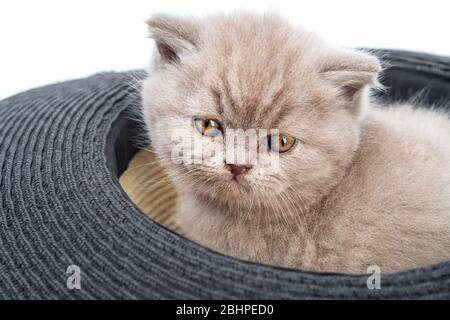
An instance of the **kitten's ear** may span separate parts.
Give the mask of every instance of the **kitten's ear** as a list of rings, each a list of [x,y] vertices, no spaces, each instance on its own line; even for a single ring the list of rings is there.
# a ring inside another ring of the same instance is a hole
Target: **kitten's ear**
[[[338,90],[338,95],[346,97],[350,99],[354,97],[359,91],[367,86],[378,86],[379,84],[377,80],[378,75],[382,69],[379,60],[374,56],[364,52],[345,50],[331,53],[327,55],[322,63],[320,72],[326,81],[328,81],[334,85]]]
[[[150,33],[150,37],[156,41],[157,48],[162,61],[166,63],[175,63],[179,62],[179,57],[182,52],[195,50],[198,40],[198,25],[195,21],[183,18],[169,16],[161,14],[158,14],[151,17],[147,22]]]

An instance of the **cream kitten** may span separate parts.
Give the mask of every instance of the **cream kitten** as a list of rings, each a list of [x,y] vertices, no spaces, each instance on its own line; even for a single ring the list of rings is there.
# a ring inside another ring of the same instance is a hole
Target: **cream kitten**
[[[156,41],[158,52],[152,71],[143,86],[143,108],[153,147],[170,175],[179,193],[177,221],[189,238],[225,254],[264,263],[307,270],[352,273],[365,273],[368,265],[378,265],[384,273],[436,263],[450,258],[450,121],[445,114],[403,106],[380,108],[368,103],[368,88],[374,85],[381,68],[377,58],[366,53],[336,48],[325,43],[310,33],[297,29],[275,16],[258,16],[247,14],[233,14],[194,20],[157,15],[149,20],[151,37]],[[218,157],[192,154],[200,163],[178,162],[192,147],[192,140],[207,149],[222,145],[226,139],[215,139],[230,129],[249,129],[280,130],[267,141],[269,152],[261,157],[279,161],[278,171],[274,173],[258,163],[228,163],[223,154]],[[173,153],[180,145],[183,151]]]

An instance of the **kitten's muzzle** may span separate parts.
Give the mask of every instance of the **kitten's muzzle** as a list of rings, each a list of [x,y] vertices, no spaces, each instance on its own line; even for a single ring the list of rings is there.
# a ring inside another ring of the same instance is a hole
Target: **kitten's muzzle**
[[[240,165],[230,164],[226,164],[226,166],[230,171],[233,175],[234,178],[240,175],[244,174],[249,171],[252,167],[251,165]]]

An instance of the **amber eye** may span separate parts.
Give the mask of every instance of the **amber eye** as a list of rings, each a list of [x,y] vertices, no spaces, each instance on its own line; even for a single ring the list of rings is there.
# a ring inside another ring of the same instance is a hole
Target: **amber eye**
[[[219,122],[213,119],[198,118],[194,118],[194,125],[197,131],[203,135],[205,136],[212,137],[216,136],[222,133],[222,128]]]
[[[268,137],[268,146],[273,152],[280,153],[284,153],[290,150],[295,146],[296,142],[296,138],[290,136],[286,134],[273,134]]]

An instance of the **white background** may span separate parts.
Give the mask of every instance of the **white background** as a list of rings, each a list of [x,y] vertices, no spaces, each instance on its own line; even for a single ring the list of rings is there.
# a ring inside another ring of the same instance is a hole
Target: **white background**
[[[215,12],[242,9],[258,12],[276,11],[295,23],[317,32],[330,41],[343,45],[409,49],[450,56],[450,1],[446,0],[370,0],[338,0],[282,1],[246,0],[198,1],[114,0],[0,0],[0,99],[26,89],[58,81],[86,76],[101,71],[136,69],[145,67],[151,57],[152,43],[146,38],[147,30],[144,21],[156,12],[200,16]]]

